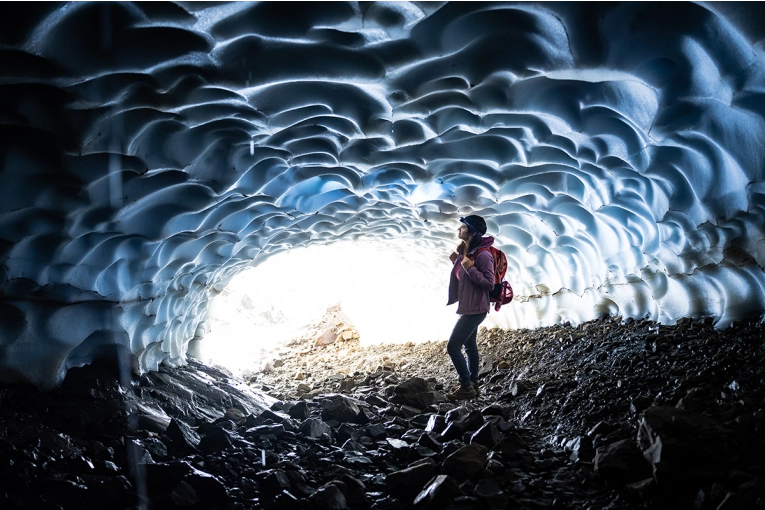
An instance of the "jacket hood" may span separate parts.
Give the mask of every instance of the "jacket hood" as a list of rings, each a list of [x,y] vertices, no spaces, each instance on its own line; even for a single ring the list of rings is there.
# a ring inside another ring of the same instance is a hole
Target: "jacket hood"
[[[477,247],[471,249],[468,253],[468,254],[472,254],[473,253],[479,249],[492,246],[494,242],[494,237],[490,236],[483,236],[481,241]]]

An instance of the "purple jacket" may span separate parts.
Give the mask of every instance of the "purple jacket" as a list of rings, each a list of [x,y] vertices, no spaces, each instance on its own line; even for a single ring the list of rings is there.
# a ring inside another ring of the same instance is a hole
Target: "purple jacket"
[[[450,275],[448,305],[458,301],[457,314],[473,314],[488,313],[490,306],[488,292],[493,289],[495,282],[493,257],[490,251],[484,250],[474,259],[475,265],[465,272],[461,264],[464,256],[459,255],[455,261]],[[479,245],[467,254],[471,256],[482,247],[493,246],[494,238],[490,236],[485,236]]]

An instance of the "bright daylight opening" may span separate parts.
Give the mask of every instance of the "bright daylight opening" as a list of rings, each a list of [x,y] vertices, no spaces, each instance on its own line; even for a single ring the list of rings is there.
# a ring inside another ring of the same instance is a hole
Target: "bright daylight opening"
[[[226,367],[237,375],[258,370],[269,360],[276,349],[299,339],[316,341],[329,331],[320,321],[331,309],[340,312],[358,333],[362,345],[386,342],[421,342],[447,339],[456,320],[456,305],[446,306],[450,265],[446,256],[405,241],[367,242],[346,242],[298,248],[271,257],[261,264],[237,275],[211,305],[211,331],[204,337],[203,353],[206,362]]]

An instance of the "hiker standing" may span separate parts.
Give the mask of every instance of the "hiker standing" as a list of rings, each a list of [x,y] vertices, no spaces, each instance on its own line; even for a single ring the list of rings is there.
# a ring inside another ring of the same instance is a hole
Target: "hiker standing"
[[[487,227],[484,219],[476,215],[470,215],[460,219],[461,225],[458,231],[458,237],[462,242],[450,256],[453,266],[450,276],[448,305],[458,301],[457,313],[459,318],[453,330],[447,345],[447,351],[458,373],[459,385],[447,396],[452,400],[470,399],[478,395],[479,356],[476,339],[478,327],[485,318],[490,308],[489,293],[495,286],[494,259],[490,250],[479,250],[493,245],[495,239],[490,236],[484,237]],[[461,352],[464,346],[465,355]]]

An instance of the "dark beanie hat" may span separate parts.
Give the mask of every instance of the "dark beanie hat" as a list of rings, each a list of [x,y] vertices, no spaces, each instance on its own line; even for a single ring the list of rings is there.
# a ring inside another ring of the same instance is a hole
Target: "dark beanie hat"
[[[481,216],[475,215],[470,215],[468,216],[459,218],[460,222],[464,223],[468,227],[470,231],[477,232],[482,235],[486,234],[487,226],[485,220]]]

